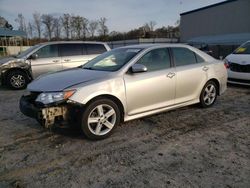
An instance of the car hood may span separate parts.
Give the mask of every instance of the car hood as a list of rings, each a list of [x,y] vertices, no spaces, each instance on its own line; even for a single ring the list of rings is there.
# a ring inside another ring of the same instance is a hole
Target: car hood
[[[232,63],[236,63],[242,65],[250,65],[250,55],[246,54],[231,54],[227,56],[226,59],[227,60]]]
[[[1,58],[0,61],[0,65],[4,64],[5,63],[12,62],[18,60],[17,58],[11,57],[4,57],[6,58]]]
[[[105,77],[109,75],[109,72],[101,71],[90,70],[79,68],[73,68],[75,69],[70,69],[53,73],[47,74],[39,77],[28,85],[28,91],[47,92],[62,91],[65,89],[78,84],[91,81],[100,79]]]

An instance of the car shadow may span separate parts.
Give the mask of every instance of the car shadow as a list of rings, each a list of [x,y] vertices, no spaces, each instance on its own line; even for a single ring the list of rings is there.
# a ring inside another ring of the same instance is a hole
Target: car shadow
[[[0,91],[6,91],[11,90],[6,86],[0,85]]]
[[[54,127],[54,128],[50,130],[55,134],[67,137],[74,139],[86,139],[86,138],[82,132],[83,131],[79,128],[81,127],[71,126],[69,124],[69,127]]]
[[[250,86],[237,84],[227,83],[228,88],[229,87],[236,88],[243,88],[250,89]]]

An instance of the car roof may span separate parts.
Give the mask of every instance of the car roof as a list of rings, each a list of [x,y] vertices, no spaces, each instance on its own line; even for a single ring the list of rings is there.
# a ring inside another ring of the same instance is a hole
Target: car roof
[[[145,49],[157,47],[190,47],[189,45],[177,43],[155,43],[153,44],[144,44],[132,45],[121,47],[119,48],[138,48]]]
[[[104,42],[90,41],[52,41],[48,42],[40,43],[41,45],[54,44],[70,44],[75,43],[73,44],[78,43],[83,44],[81,43],[90,44],[101,44],[106,45],[106,43]]]

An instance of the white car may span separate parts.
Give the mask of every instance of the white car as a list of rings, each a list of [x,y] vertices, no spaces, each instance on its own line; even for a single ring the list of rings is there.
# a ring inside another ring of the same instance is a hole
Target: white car
[[[250,86],[250,41],[247,41],[247,42],[243,44],[232,53],[225,58],[225,66],[227,67],[228,73],[228,83],[246,85]]]

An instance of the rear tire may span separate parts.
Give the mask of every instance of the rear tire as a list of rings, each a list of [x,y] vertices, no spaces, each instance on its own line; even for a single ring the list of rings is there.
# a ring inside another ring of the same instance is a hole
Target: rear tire
[[[90,139],[94,140],[98,140],[106,138],[112,134],[116,126],[120,123],[121,119],[121,115],[120,110],[117,104],[113,101],[109,99],[105,98],[101,98],[95,100],[86,106],[85,110],[84,110],[81,123],[81,127],[84,134]]]
[[[214,104],[217,98],[218,88],[218,87],[214,81],[208,81],[203,88],[201,93],[200,96],[200,103],[201,107],[205,108],[210,107]]]
[[[6,80],[8,87],[12,88],[10,89],[18,90],[25,89],[27,86],[29,79],[28,81],[28,77],[26,73],[22,71],[18,70],[12,70],[14,71],[10,71],[7,75]]]

